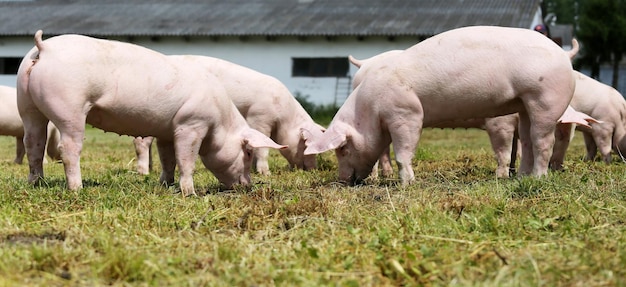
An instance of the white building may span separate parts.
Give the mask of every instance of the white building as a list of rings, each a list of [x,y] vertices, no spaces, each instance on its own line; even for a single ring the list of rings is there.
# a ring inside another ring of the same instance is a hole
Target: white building
[[[1,0],[0,8],[0,85],[15,86],[15,73],[21,59],[33,45],[33,34],[39,29],[44,30],[44,39],[55,35],[73,33],[130,42],[168,54],[191,54],[206,55],[224,59],[278,78],[295,94],[309,96],[309,100],[318,104],[341,104],[350,92],[351,77],[357,71],[347,60],[348,54],[363,59],[391,49],[405,49],[432,35],[455,28],[474,25],[491,25],[530,28],[541,22],[540,0],[511,1],[507,0],[204,0],[107,0]]]

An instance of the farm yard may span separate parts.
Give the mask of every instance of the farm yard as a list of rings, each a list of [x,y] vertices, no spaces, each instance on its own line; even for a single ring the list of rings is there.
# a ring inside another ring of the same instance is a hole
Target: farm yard
[[[197,189],[207,193],[198,197],[184,198],[174,189],[158,185],[160,167],[157,159],[154,170],[148,177],[136,174],[132,138],[88,128],[81,160],[84,188],[76,192],[66,190],[62,163],[45,164],[46,179],[34,188],[27,183],[28,165],[13,165],[15,142],[11,137],[0,137],[0,273],[0,286],[290,286],[416,286],[623,286],[626,282],[626,165],[615,157],[611,164],[583,161],[584,145],[581,134],[577,134],[568,151],[564,172],[552,172],[541,178],[496,179],[494,173],[496,164],[485,131],[425,129],[413,163],[417,182],[405,188],[398,186],[396,180],[368,180],[364,185],[352,187],[337,184],[337,163],[333,153],[318,155],[319,171],[289,171],[286,160],[275,151],[270,154],[271,176],[254,175],[251,188],[219,192],[217,180],[198,161],[194,181]]]

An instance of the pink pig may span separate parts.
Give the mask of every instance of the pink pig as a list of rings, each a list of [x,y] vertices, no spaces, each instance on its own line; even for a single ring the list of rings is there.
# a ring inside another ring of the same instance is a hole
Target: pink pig
[[[4,86],[0,86],[0,135],[3,135],[16,137],[16,156],[13,163],[22,164],[25,153],[25,150],[23,141],[24,133],[24,127],[17,108],[16,89],[12,87]],[[60,153],[58,147],[58,143],[60,139],[58,131],[53,124],[49,124],[48,129],[47,153],[50,158],[54,160],[60,160]]]
[[[404,51],[389,56],[383,61],[372,62],[362,80],[337,113],[323,136],[311,139],[304,154],[314,154],[335,149],[339,165],[339,179],[353,183],[358,182],[368,176],[377,160],[389,144],[393,144],[402,185],[410,184],[414,178],[411,162],[423,127],[446,121],[493,117],[519,112],[520,120],[520,137],[524,156],[520,168],[520,174],[540,176],[546,174],[555,139],[554,134],[557,121],[565,111],[573,94],[575,85],[569,54],[544,36],[531,30],[513,28],[478,26],[455,29],[432,37]]]
[[[611,163],[611,149],[623,158],[623,153],[626,149],[626,100],[618,91],[611,87],[587,76],[575,70],[576,88],[570,106],[578,112],[578,116],[582,116],[584,120],[588,121],[589,125],[579,125],[575,128],[583,133],[587,152],[584,160],[593,160],[599,149],[603,162]],[[567,146],[555,146],[551,164],[559,168],[565,157]],[[502,155],[497,155],[499,169],[510,162],[514,165],[514,155],[506,155],[507,144],[503,144]],[[499,137],[498,141],[507,143],[510,148],[510,135]],[[517,127],[509,124],[507,130]],[[571,117],[564,120],[571,123]]]
[[[603,161],[609,163],[611,159],[611,149],[615,150],[623,158],[621,150],[626,150],[626,101],[618,91],[579,72],[574,70],[576,81],[575,92],[568,108],[559,120],[556,137],[562,139],[555,144],[550,162],[551,169],[561,169],[569,142],[565,139],[572,137],[572,124],[576,124],[576,129],[582,132],[587,150],[585,160],[593,160],[599,148]],[[478,119],[462,124],[455,122],[440,123],[436,127],[469,127],[485,129],[489,135],[492,147],[496,155],[498,166],[495,174],[499,177],[508,177],[509,164],[514,168],[516,153],[514,149],[517,139],[517,130],[519,119],[517,113],[494,118]]]
[[[153,136],[157,138],[157,145],[163,170],[159,180],[165,184],[173,184],[175,167],[179,166],[181,191],[184,196],[194,194],[193,173],[196,159],[199,155],[204,165],[227,187],[237,184],[250,184],[249,172],[252,149],[258,147],[284,148],[256,130],[250,128],[228,97],[225,90],[216,78],[203,72],[202,67],[187,59],[173,59],[154,51],[133,44],[97,39],[79,35],[62,35],[42,41],[42,31],[35,33],[35,46],[24,58],[18,70],[17,88],[18,108],[24,123],[25,133],[24,140],[30,168],[29,181],[33,183],[43,177],[42,156],[45,143],[46,124],[50,119],[58,128],[61,135],[60,149],[69,188],[73,190],[81,188],[82,184],[79,160],[83,142],[85,122],[103,130],[131,136]]]
[[[583,132],[587,153],[585,159],[590,160],[594,159],[599,148],[602,159],[607,163],[611,162],[611,150],[613,150],[623,159],[626,152],[626,101],[622,95],[615,89],[607,85],[597,81],[579,72],[575,71],[576,85],[574,96],[571,102],[572,107],[593,117],[602,122],[593,124],[591,129],[581,127],[577,128]]]
[[[215,58],[203,56],[169,56],[173,58],[186,57],[206,68],[206,73],[214,75],[224,87],[230,98],[251,127],[271,138],[278,143],[289,146],[279,151],[287,160],[291,168],[297,168],[307,170],[316,168],[316,155],[303,155],[306,137],[301,130],[307,130],[313,132],[313,137],[320,136],[324,128],[316,124],[285,86],[275,78],[227,61]],[[146,174],[150,171],[149,145],[150,138],[144,139],[135,139],[135,149],[137,153],[139,173]],[[256,163],[256,170],[262,174],[270,174],[268,162],[269,148],[260,148],[255,150],[253,164]]]

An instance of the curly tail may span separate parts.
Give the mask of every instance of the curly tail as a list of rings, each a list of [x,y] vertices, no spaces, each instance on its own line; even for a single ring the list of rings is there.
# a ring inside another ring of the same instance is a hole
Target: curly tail
[[[355,58],[351,55],[348,56],[350,62],[355,66],[358,68],[360,68],[363,63],[362,61]]]
[[[42,36],[43,32],[42,30],[38,30],[35,34],[34,38],[35,44],[39,51],[42,51],[43,47],[43,43]]]
[[[579,50],[579,45],[578,41],[574,38],[572,40],[572,48],[569,52],[568,51],[569,55],[571,61],[575,56]]]

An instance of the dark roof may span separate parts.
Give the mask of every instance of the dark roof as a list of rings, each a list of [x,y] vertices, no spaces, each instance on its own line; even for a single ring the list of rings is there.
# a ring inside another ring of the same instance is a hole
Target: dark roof
[[[428,36],[458,27],[474,25],[493,25],[529,28],[535,13],[539,8],[540,0],[0,0],[0,36],[18,36],[33,35],[36,30],[42,29],[46,35],[74,33],[97,36],[308,36]]]

